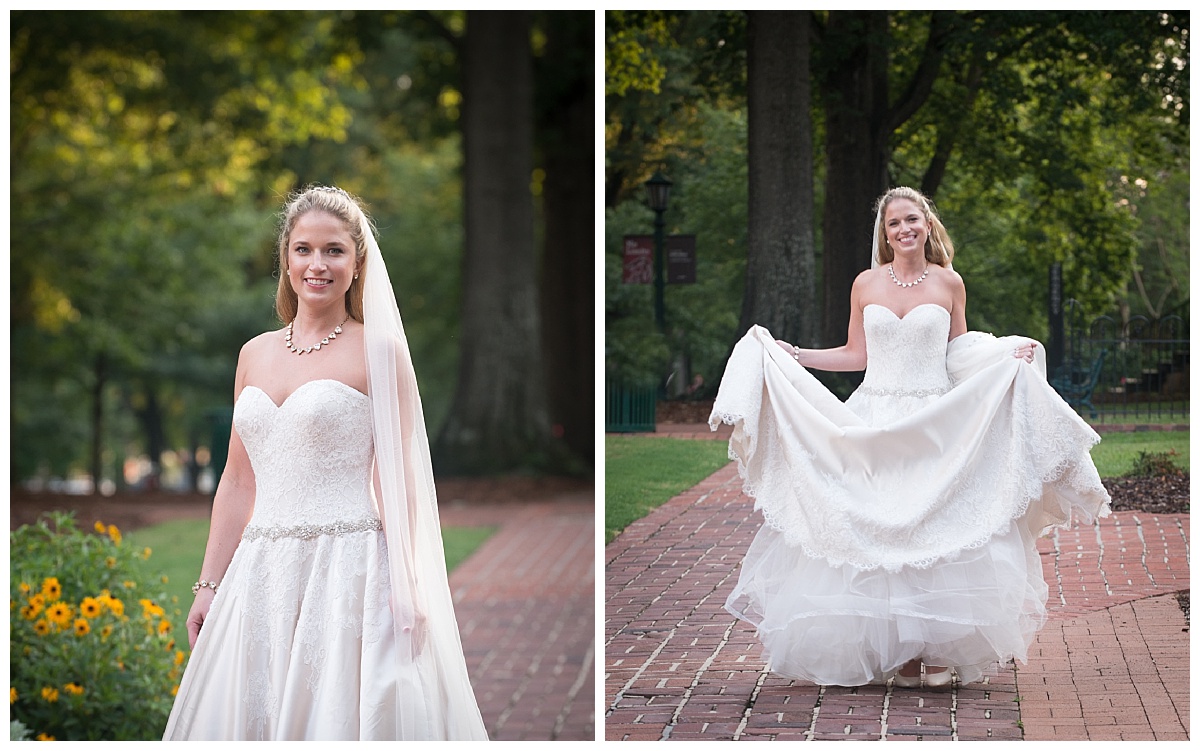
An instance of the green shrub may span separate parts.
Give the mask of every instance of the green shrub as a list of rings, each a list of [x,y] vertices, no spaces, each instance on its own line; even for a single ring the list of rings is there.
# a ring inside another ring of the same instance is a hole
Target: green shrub
[[[1183,470],[1175,464],[1174,457],[1176,453],[1173,449],[1168,452],[1154,452],[1140,451],[1132,468],[1127,475],[1142,477],[1173,476],[1181,474]]]
[[[176,622],[182,639],[186,633],[175,599],[168,600],[162,593],[166,578],[152,574],[148,562],[152,550],[123,543],[117,527],[96,522],[94,533],[78,530],[72,515],[56,511],[10,533],[10,718],[20,722],[31,737],[44,740],[156,740],[161,738],[182,671],[185,653],[175,647]]]

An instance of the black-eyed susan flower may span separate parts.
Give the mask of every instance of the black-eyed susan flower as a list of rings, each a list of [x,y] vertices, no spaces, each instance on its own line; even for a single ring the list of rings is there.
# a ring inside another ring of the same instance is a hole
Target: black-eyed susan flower
[[[68,693],[74,695],[82,695],[85,691],[83,687],[76,683],[72,682],[64,685],[64,690]]]
[[[69,606],[61,602],[56,602],[49,607],[46,612],[46,617],[55,624],[61,628],[66,626],[70,621],[73,615],[72,610]]]
[[[174,665],[178,666],[182,665],[186,659],[186,655],[183,651],[177,650],[174,657]]]
[[[94,524],[94,529],[100,534],[106,534],[107,528],[105,524],[98,520]]]
[[[43,618],[38,620],[34,625],[34,630],[37,635],[44,636],[48,634],[51,629],[51,625],[49,621]]]
[[[14,687],[10,687],[10,705],[14,703],[18,700],[18,693]]]
[[[74,634],[79,637],[86,636],[90,631],[90,626],[87,620],[83,618],[77,618],[74,623]]]
[[[57,702],[59,695],[58,690],[52,687],[47,686],[42,689],[41,694],[43,699],[50,703]]]
[[[33,620],[40,614],[41,609],[31,604],[21,607],[20,612],[22,617],[27,620]]]
[[[108,556],[105,560],[106,567],[112,569],[117,565],[116,557]]]
[[[152,554],[152,549],[149,547],[145,547],[142,554],[144,559],[149,559]]]
[[[108,535],[116,545],[120,545],[122,537],[118,528],[114,525],[109,524],[107,530]]]
[[[159,635],[165,635],[170,631],[172,627],[169,621],[165,620],[160,621],[157,628]]]
[[[100,600],[92,597],[85,597],[80,604],[80,614],[86,618],[95,618],[101,614],[103,606]]]
[[[26,582],[20,582],[18,586],[19,591],[23,594],[27,594],[31,591],[31,586]]]
[[[42,587],[42,593],[47,601],[52,602],[58,599],[61,595],[61,585],[56,577],[49,577],[44,580]]]
[[[171,686],[170,693],[170,694],[173,698],[177,695],[179,688],[178,684]]]
[[[136,582],[129,580],[125,580],[122,584],[124,589],[132,589],[136,588]]]
[[[142,606],[145,617],[162,616],[165,614],[164,609],[153,601],[149,599],[140,599],[139,602]]]
[[[37,736],[36,740],[41,741],[54,741],[57,739],[53,736],[45,733],[41,733]]]

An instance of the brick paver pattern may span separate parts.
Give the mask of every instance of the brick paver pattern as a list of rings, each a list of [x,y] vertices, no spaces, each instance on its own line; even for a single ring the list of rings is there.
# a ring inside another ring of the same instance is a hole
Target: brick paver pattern
[[[552,501],[491,507],[449,508],[441,510],[443,524],[498,527],[496,531],[474,554],[455,569],[450,580],[468,671],[491,740],[595,740],[595,694],[595,589],[596,505],[592,493],[582,493]]]
[[[1038,546],[1050,591],[1048,623],[1037,636],[1027,665],[1001,664],[981,682],[937,692],[884,686],[824,687],[768,673],[752,627],[731,617],[722,607],[736,580],[739,562],[761,523],[732,463],[632,525],[606,547],[605,640],[605,739],[610,740],[731,740],[906,739],[911,740],[1188,739],[1188,623],[1173,593],[1188,589],[1188,516],[1120,512],[1093,525],[1077,526],[1040,539]]]

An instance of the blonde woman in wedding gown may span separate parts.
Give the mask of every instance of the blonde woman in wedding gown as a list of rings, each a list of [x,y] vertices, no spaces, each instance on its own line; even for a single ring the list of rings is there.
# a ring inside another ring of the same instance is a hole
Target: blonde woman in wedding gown
[[[278,249],[281,273],[276,308],[285,328],[260,335],[242,348],[236,375],[234,417],[228,462],[215,496],[208,544],[187,623],[192,650],[165,732],[165,740],[487,740],[486,733],[468,677],[448,587],[425,429],[416,382],[390,280],[369,221],[358,200],[339,188],[311,187],[295,195],[284,208]]]
[[[1026,660],[1028,647],[1045,619],[1047,590],[1034,540],[1053,527],[1109,514],[1109,499],[1088,452],[1100,438],[1047,384],[1042,350],[1034,340],[966,331],[964,282],[950,267],[954,247],[928,201],[916,190],[897,187],[878,201],[872,267],[854,282],[847,345],[814,351],[794,347],[756,326],[734,347],[709,423],[714,430],[721,421],[734,425],[729,451],[764,522],[748,550],[725,608],[755,626],[771,671],[824,685],[860,685],[891,680],[900,687],[948,687],[955,672],[962,683],[978,680],[996,661]],[[843,404],[805,369],[855,371],[865,369],[863,383]]]

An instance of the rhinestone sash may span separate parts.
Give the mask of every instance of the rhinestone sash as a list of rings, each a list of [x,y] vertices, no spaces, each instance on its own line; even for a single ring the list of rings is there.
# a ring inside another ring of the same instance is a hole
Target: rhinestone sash
[[[306,524],[289,527],[268,527],[246,526],[242,536],[243,540],[267,539],[272,540],[291,538],[307,540],[326,535],[334,536],[366,531],[382,531],[383,527],[380,518],[370,518],[354,521],[339,521],[326,524]]]

